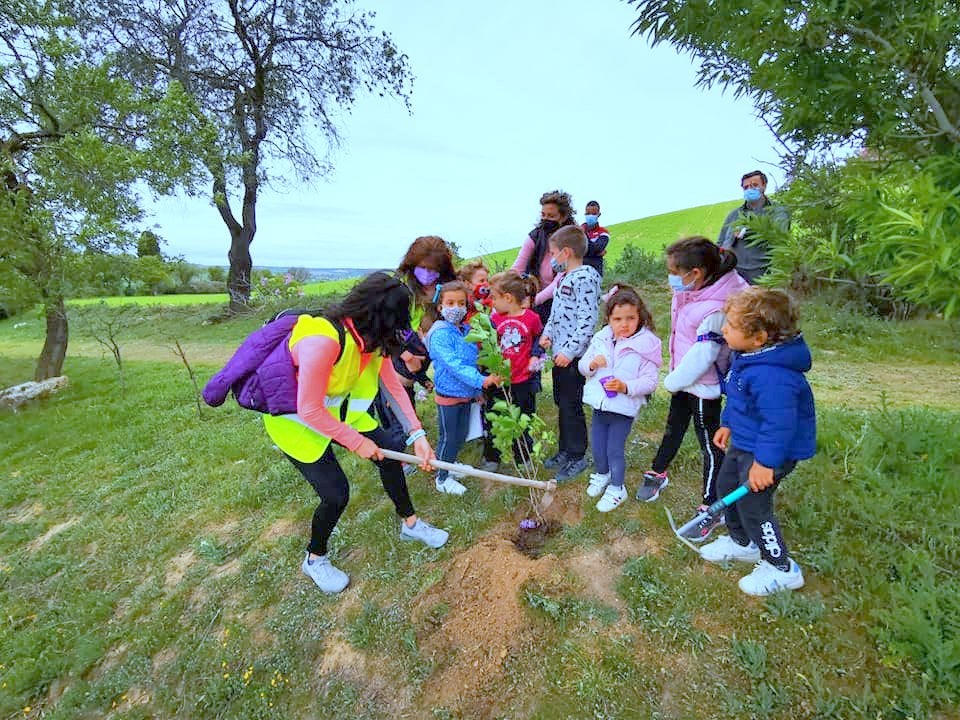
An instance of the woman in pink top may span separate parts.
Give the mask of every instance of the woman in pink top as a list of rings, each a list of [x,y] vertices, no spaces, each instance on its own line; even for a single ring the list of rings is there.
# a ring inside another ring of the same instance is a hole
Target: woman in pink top
[[[542,324],[546,324],[549,317],[554,288],[552,284],[555,274],[550,263],[549,238],[558,228],[568,225],[576,225],[571,195],[560,190],[555,190],[543,194],[540,199],[541,211],[541,220],[526,237],[511,268],[521,274],[526,273],[536,277],[541,288],[535,299],[533,310],[540,316]]]

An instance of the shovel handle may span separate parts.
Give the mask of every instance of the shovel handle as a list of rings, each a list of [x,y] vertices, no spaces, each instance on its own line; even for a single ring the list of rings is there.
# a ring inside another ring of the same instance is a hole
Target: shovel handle
[[[478,478],[506,484],[535,488],[545,491],[554,491],[556,487],[556,480],[541,481],[515,477],[478,469],[466,464],[454,463],[433,459],[429,463],[436,468]],[[388,458],[416,465],[421,465],[421,459],[416,456],[387,449],[381,448],[383,455]]]
[[[749,489],[747,485],[741,485],[715,502],[705,510],[675,531],[680,535],[690,530],[700,522],[708,517],[714,517],[749,493]]]

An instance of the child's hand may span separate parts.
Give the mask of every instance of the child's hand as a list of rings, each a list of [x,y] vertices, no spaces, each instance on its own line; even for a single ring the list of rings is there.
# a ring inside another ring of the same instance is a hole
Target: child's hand
[[[552,343],[549,337],[545,335],[541,335],[539,342],[539,346],[545,349],[549,349]]]
[[[416,440],[413,445],[414,454],[421,460],[420,468],[427,472],[431,471],[433,468],[430,461],[436,458],[434,451],[425,437],[421,437]]]
[[[626,383],[619,379],[612,377],[603,385],[605,390],[613,391],[626,394],[628,390]]]
[[[561,353],[554,356],[554,365],[558,367],[563,368],[569,366],[571,361],[567,356]]]
[[[355,452],[356,454],[365,459],[380,461],[384,459],[384,456],[380,448],[371,439],[364,437],[360,445]]]
[[[763,466],[755,461],[750,469],[748,477],[748,485],[753,492],[760,492],[774,484],[774,469]]]
[[[728,445],[731,434],[730,428],[726,427],[719,427],[713,437],[713,444],[722,450],[726,450]]]
[[[482,385],[485,389],[495,385],[498,386],[502,384],[502,378],[496,375],[489,375],[484,378],[483,385]]]
[[[604,356],[598,355],[590,363],[589,368],[592,372],[600,368],[607,367],[607,362]]]

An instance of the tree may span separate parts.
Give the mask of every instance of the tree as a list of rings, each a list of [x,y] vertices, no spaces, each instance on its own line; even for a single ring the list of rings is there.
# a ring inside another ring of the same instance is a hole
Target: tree
[[[68,323],[64,300],[73,255],[82,250],[104,251],[129,245],[133,237],[129,226],[140,217],[136,183],[140,180],[158,191],[170,191],[177,179],[190,178],[193,158],[180,139],[200,139],[203,132],[187,123],[194,115],[187,96],[173,83],[161,95],[151,89],[143,93],[116,76],[109,57],[82,44],[67,8],[54,1],[6,0],[0,7],[0,167],[4,180],[0,203],[0,301],[10,297],[21,303],[42,302],[46,319],[46,338],[35,372],[37,381],[60,374],[68,341]]]
[[[752,98],[761,117],[776,131],[791,154],[828,150],[838,145],[866,146],[882,154],[889,151],[918,158],[950,151],[960,140],[960,11],[954,0],[917,0],[907,3],[876,0],[821,2],[810,0],[734,0],[629,0],[640,11],[633,32],[648,36],[654,45],[665,41],[700,59],[699,84],[706,86],[722,85]]]
[[[161,245],[162,240],[154,231],[146,230],[141,232],[137,240],[136,251],[137,249],[137,256],[141,258],[147,256],[162,257]]]
[[[330,170],[329,152],[318,154],[310,134],[318,130],[329,151],[338,144],[337,112],[350,108],[360,90],[394,95],[408,103],[410,76],[406,56],[399,52],[387,34],[373,30],[373,14],[353,10],[352,0],[230,0],[164,0],[147,4],[134,0],[98,0],[86,6],[91,32],[110,32],[110,40],[123,47],[130,77],[157,87],[175,80],[187,88],[220,135],[216,150],[202,158],[212,178],[212,201],[230,234],[228,286],[231,311],[241,310],[249,302],[252,267],[250,248],[257,230],[257,200],[261,187],[278,179],[281,165],[288,165],[300,180],[310,181]]]

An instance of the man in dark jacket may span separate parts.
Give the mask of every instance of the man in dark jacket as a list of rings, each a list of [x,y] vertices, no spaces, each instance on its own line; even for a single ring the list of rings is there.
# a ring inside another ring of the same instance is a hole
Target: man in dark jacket
[[[729,250],[737,257],[737,271],[749,284],[754,284],[768,269],[770,264],[769,247],[766,241],[753,235],[744,225],[743,221],[751,216],[768,214],[785,229],[789,228],[789,213],[783,205],[772,203],[765,193],[767,185],[767,176],[758,169],[741,176],[741,185],[744,196],[744,204],[730,212],[722,227],[717,244],[722,248]]]

